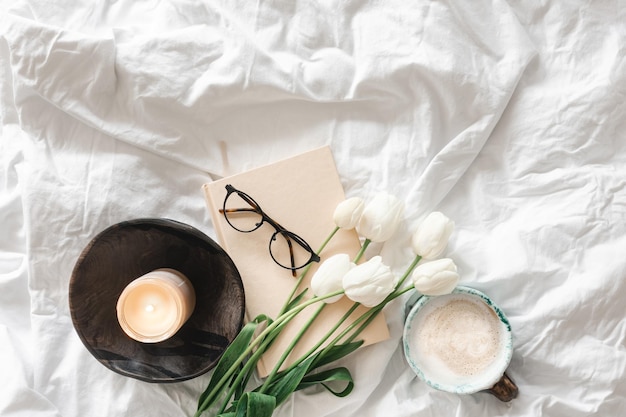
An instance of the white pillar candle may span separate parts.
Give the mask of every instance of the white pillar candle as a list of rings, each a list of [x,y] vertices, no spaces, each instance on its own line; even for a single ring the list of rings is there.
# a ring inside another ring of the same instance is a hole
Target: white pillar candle
[[[124,289],[117,302],[117,315],[120,326],[127,335],[138,341],[146,343],[155,343],[168,339],[178,331],[190,316],[195,306],[195,293],[191,282],[181,273],[175,270],[165,268],[152,271],[134,280]]]

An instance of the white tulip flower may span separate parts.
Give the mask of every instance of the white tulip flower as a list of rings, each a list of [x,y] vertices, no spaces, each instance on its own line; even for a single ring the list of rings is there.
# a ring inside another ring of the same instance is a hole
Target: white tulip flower
[[[355,228],[359,221],[364,209],[364,203],[362,199],[358,197],[352,197],[338,204],[334,212],[333,218],[336,225],[343,229],[351,229]]]
[[[312,278],[310,284],[311,289],[316,296],[323,296],[343,289],[342,280],[346,273],[356,265],[351,261],[348,255],[344,253],[340,253],[332,256],[322,262]],[[324,300],[325,303],[333,303],[342,298],[343,294],[338,295]]]
[[[389,239],[394,233],[402,217],[404,208],[404,204],[394,196],[383,193],[379,193],[365,206],[357,227],[358,233],[373,242],[383,242]]]
[[[367,307],[374,307],[383,301],[396,288],[397,280],[392,273],[390,267],[382,263],[382,258],[379,256],[374,256],[367,262],[360,264],[349,270],[343,278],[343,287],[348,298]]]
[[[440,256],[447,246],[449,237],[454,229],[454,222],[440,212],[432,212],[419,224],[412,238],[412,248],[415,253],[425,259],[434,259]]]
[[[452,260],[448,258],[444,258],[418,265],[414,270],[411,277],[415,289],[425,295],[434,296],[448,294],[454,290],[458,283],[459,277],[456,266]]]

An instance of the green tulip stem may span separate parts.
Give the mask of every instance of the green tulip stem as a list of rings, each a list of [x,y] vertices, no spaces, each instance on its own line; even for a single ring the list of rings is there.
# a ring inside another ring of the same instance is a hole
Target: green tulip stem
[[[312,347],[304,354],[298,359],[291,364],[284,372],[287,373],[292,369],[296,367],[305,360],[322,346],[337,330],[353,313],[360,305],[360,303],[354,303],[352,306],[336,324]]]
[[[419,255],[416,255],[416,256],[403,275],[396,286],[396,290],[402,287],[404,283],[408,277],[420,261],[423,258]]]
[[[354,262],[354,263],[358,263],[358,262],[364,254],[367,248],[371,242],[371,240],[367,239],[366,238],[361,248],[355,257]]]

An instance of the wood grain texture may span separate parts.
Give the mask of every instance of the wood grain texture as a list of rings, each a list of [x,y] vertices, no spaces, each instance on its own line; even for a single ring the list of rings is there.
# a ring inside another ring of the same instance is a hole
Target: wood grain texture
[[[210,238],[191,226],[168,219],[136,219],[111,226],[95,237],[82,252],[74,268],[69,285],[69,300],[71,316],[79,337],[95,358],[108,368],[123,375],[149,382],[176,382],[196,377],[212,369],[227,346],[235,337],[243,325],[245,299],[239,272],[226,252]],[[195,308],[191,316],[178,333],[168,340],[152,344],[141,343],[127,336],[119,325],[116,314],[116,303],[123,289],[136,278],[157,268],[173,268],[186,275],[194,286],[197,299]]]

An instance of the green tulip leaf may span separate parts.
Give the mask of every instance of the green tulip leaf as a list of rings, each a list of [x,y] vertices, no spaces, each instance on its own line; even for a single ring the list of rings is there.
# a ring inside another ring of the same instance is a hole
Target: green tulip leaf
[[[353,391],[354,383],[348,368],[343,367],[327,370],[316,374],[306,375],[297,388],[297,390],[303,389],[313,385],[320,384],[335,396],[340,397],[344,397],[348,395]],[[332,387],[327,384],[336,381],[348,382],[347,383],[343,390],[339,391],[331,388]]]
[[[245,392],[238,401],[233,402],[233,405],[227,410],[216,417],[271,417],[275,408],[276,404],[275,398],[272,396],[255,392]]]
[[[304,297],[308,289],[309,288],[305,288],[301,293],[296,296],[289,302],[284,310],[288,311],[297,306]]]
[[[316,360],[312,363],[312,367],[308,370],[310,371],[314,369],[330,363],[344,357],[358,349],[363,343],[361,339],[360,341],[334,345],[326,351],[322,351],[317,355],[315,355]]]
[[[275,397],[276,399],[276,404],[279,405],[289,397],[296,389],[308,371],[311,364],[317,355],[313,355],[289,371],[281,375],[276,381],[272,383],[269,389],[266,393]]]
[[[246,392],[241,397],[238,402],[234,417],[271,417],[276,406],[276,398],[272,396],[257,392]]]

